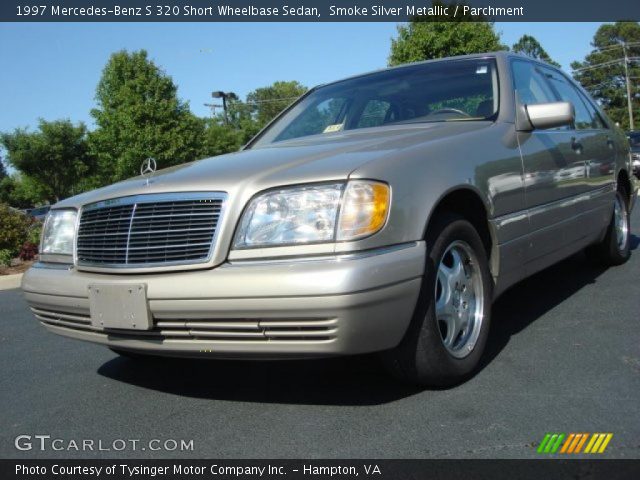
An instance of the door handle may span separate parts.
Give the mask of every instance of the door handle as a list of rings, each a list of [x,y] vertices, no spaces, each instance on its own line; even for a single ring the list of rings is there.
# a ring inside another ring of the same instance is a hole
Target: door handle
[[[581,154],[583,149],[583,147],[581,143],[574,137],[572,137],[571,140],[571,147],[577,154]]]

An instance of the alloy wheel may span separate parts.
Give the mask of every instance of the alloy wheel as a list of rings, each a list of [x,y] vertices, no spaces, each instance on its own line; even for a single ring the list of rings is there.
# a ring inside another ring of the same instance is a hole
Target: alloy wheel
[[[614,213],[614,222],[617,246],[619,251],[623,251],[626,247],[628,239],[629,229],[628,216],[626,210],[626,206],[622,198],[618,195],[615,200]]]
[[[457,358],[463,358],[470,354],[475,346],[482,326],[484,307],[484,287],[476,256],[472,248],[465,242],[459,240],[450,244],[443,255],[439,263],[435,285],[436,318],[444,346],[451,355]]]

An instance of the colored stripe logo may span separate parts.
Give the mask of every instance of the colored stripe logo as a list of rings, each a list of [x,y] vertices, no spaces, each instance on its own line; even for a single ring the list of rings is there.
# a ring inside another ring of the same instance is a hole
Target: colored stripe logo
[[[547,433],[538,447],[537,452],[543,454],[577,454],[581,453],[590,454],[599,454],[604,453],[613,436],[613,433]]]

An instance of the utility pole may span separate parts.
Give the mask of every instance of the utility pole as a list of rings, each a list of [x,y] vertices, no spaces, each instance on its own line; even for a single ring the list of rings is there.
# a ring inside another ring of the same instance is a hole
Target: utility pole
[[[216,104],[204,103],[203,105],[210,108],[211,110],[211,114],[212,118],[215,117],[215,112],[216,108],[222,108],[222,105]]]
[[[609,67],[615,64],[624,63],[624,72],[627,100],[629,123],[629,130],[635,130],[633,111],[633,101],[631,79],[634,79],[638,77],[631,77],[629,73],[629,63],[632,61],[636,61],[640,60],[640,56],[629,56],[628,51],[629,47],[636,47],[640,46],[640,42],[628,42],[620,41],[619,43],[607,47],[599,48],[598,50],[603,51],[618,48],[622,48],[623,52],[623,57],[607,61],[601,63],[580,68],[574,70],[574,73],[600,68]],[[596,85],[594,88],[614,82],[613,80]]]
[[[634,123],[632,103],[631,88],[629,75],[628,66],[629,59],[627,53],[627,45],[623,41],[622,45],[624,56],[624,62],[625,76],[627,95],[628,110],[630,126],[630,131],[635,131]]]
[[[227,100],[236,100],[238,99],[237,95],[233,92],[215,91],[211,93],[212,98],[221,98],[223,103],[223,107],[225,123],[229,125],[229,119],[227,109],[228,105],[227,104]]]

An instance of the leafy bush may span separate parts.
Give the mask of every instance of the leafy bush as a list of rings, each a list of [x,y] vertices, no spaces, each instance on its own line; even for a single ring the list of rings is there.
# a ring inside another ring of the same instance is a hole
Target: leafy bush
[[[43,226],[43,222],[38,221],[34,221],[30,227],[27,237],[27,241],[38,246],[40,243],[40,239],[42,231]]]
[[[27,238],[30,228],[33,223],[32,219],[5,204],[0,204],[0,250],[8,250],[12,255],[16,255]]]
[[[28,261],[33,260],[38,253],[38,245],[33,243],[29,241],[25,241],[22,247],[19,254],[19,258],[24,261]]]
[[[9,266],[10,266],[13,255],[12,251],[7,249],[0,249],[0,267]]]

